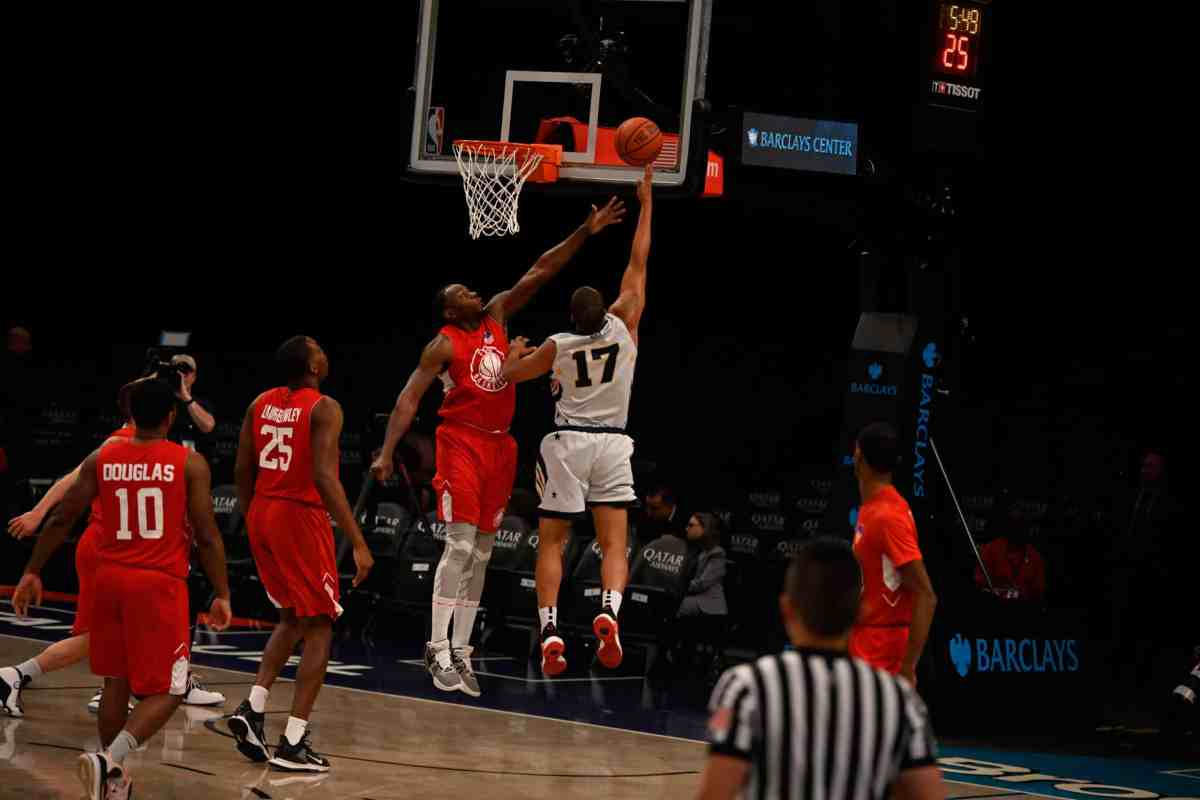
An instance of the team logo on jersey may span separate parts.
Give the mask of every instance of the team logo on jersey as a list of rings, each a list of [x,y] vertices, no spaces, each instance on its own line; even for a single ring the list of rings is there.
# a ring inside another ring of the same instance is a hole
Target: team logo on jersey
[[[470,369],[471,377],[476,386],[487,392],[499,392],[507,387],[508,383],[501,375],[504,362],[504,354],[497,348],[487,343],[476,350],[472,358]],[[485,343],[489,338],[485,336]]]

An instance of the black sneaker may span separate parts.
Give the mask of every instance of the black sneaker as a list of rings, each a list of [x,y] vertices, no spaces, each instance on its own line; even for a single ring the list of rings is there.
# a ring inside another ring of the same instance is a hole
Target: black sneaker
[[[236,740],[237,749],[246,757],[252,761],[259,763],[268,761],[269,755],[265,741],[264,723],[265,715],[253,711],[248,699],[242,702],[228,720],[227,725]]]
[[[269,762],[274,768],[291,772],[312,772],[321,773],[329,771],[329,762],[314,751],[309,740],[311,730],[306,730],[299,743],[295,745],[290,744],[285,736],[281,736],[274,755]]]
[[[542,631],[541,638],[542,661],[541,665],[544,676],[551,677],[561,674],[567,668],[567,663],[563,656],[563,652],[565,648],[565,642],[558,633],[553,623],[548,623]]]

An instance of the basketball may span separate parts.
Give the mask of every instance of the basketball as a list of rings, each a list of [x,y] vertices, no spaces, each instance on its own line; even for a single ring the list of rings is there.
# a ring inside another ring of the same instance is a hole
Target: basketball
[[[661,131],[653,121],[644,117],[635,117],[626,120],[618,127],[616,138],[616,147],[619,157],[627,163],[636,166],[643,166],[654,161],[661,150],[663,139]]]

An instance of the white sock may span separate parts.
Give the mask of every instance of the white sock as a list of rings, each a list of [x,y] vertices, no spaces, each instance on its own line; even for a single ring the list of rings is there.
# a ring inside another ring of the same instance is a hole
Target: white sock
[[[455,649],[466,648],[469,644],[486,578],[487,567],[490,561],[495,539],[495,535],[483,534],[476,534],[473,544],[471,557],[466,567],[461,574],[456,600],[457,604],[454,610],[454,630],[452,642]]]
[[[268,689],[256,685],[250,690],[249,701],[252,711],[256,713],[264,713],[269,693]]]
[[[462,601],[454,609],[453,614],[454,622],[452,644],[455,649],[463,648],[469,645],[471,635],[473,631],[474,622],[477,615],[479,605],[478,601]]]
[[[22,675],[35,679],[41,677],[44,673],[36,659],[31,659],[17,666]]]
[[[132,752],[136,751],[138,747],[138,741],[126,730],[122,730],[117,736],[110,746],[108,750],[112,762],[117,765],[122,765],[126,757]]]
[[[543,631],[548,624],[557,626],[557,606],[551,606],[549,607],[539,607],[538,611],[540,626]]]
[[[289,715],[285,732],[285,736],[290,744],[294,746],[298,744],[306,731],[308,721],[290,716]]]
[[[617,590],[603,590],[602,606],[607,607],[611,607],[613,613],[619,615],[619,613],[622,597],[622,593]]]
[[[432,631],[431,640],[436,642],[449,638],[449,630],[450,622],[453,617],[457,604],[456,600],[435,596],[432,601]]]

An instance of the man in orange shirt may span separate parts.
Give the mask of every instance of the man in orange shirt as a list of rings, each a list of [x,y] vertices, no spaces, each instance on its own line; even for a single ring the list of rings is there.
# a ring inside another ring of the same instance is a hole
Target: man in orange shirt
[[[915,522],[908,504],[892,484],[892,474],[899,461],[899,444],[895,430],[887,423],[876,423],[866,427],[857,437],[854,455],[854,468],[862,500],[857,519],[853,548],[862,568],[864,581],[859,619],[852,631],[849,646],[850,654],[877,668],[905,677],[915,686],[915,668],[928,638],[937,600],[919,550]]]

